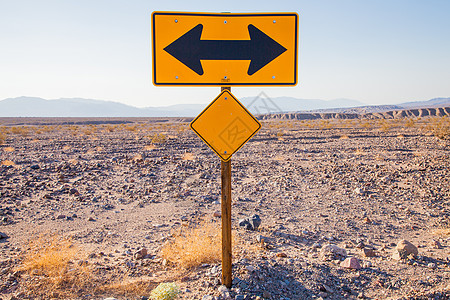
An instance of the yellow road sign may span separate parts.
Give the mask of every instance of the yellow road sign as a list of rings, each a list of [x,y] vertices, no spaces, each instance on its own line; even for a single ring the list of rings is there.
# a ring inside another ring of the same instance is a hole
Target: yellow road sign
[[[297,84],[298,15],[294,13],[271,13],[249,14],[208,13],[153,12],[152,19],[153,83],[157,85],[219,85],[223,86],[244,85],[255,85],[280,86]]]
[[[224,161],[228,161],[234,153],[240,149],[262,126],[245,107],[228,91],[224,90],[221,94],[204,109],[190,124],[191,129]]]

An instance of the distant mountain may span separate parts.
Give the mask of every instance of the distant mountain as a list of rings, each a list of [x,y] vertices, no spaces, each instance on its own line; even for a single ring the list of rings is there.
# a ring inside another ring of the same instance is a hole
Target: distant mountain
[[[256,114],[274,113],[285,112],[307,111],[321,109],[328,109],[344,107],[352,107],[366,105],[358,100],[344,99],[336,99],[327,101],[318,99],[302,99],[290,97],[276,97],[270,98],[265,93],[261,93],[258,97],[246,97],[241,99],[241,101],[251,113]]]
[[[47,100],[35,97],[20,97],[16,98],[10,98],[0,101],[0,117],[176,117],[195,116],[199,114],[205,105],[198,104],[176,105],[164,107],[155,107],[139,108],[112,101],[107,101],[77,98],[65,98],[54,100]]]
[[[399,104],[397,105],[403,108],[431,108],[442,107],[446,107],[450,106],[450,98],[436,98],[429,100],[425,101],[407,102]]]
[[[66,98],[55,100],[46,100],[41,98],[29,97],[19,97],[17,98],[11,98],[0,101],[0,116],[5,117],[119,117],[144,116],[144,113],[138,108],[115,102],[108,101],[74,98]]]
[[[117,102],[77,98],[65,98],[54,100],[47,100],[35,97],[19,97],[0,100],[0,117],[195,117],[208,105],[204,104],[184,104],[161,107],[153,107],[139,108]],[[239,100],[254,114],[263,114],[310,111],[309,112],[365,113],[382,112],[391,110],[410,109],[415,108],[450,107],[450,98],[438,98],[425,101],[411,102],[394,105],[368,106],[358,100],[338,99],[328,101],[317,99],[301,99],[290,97],[278,97],[270,98],[262,92],[258,97],[246,97]]]

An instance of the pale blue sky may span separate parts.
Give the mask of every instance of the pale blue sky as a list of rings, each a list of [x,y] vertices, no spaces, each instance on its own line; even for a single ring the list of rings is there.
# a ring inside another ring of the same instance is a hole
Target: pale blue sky
[[[117,101],[136,106],[162,106],[180,103],[208,103],[220,93],[220,87],[156,87],[151,84],[151,41],[150,32],[152,11],[229,12],[296,12],[300,15],[299,48],[299,84],[295,87],[233,87],[232,91],[238,98],[258,95],[262,90],[271,97],[282,96],[321,99],[349,98],[372,104],[380,104],[431,99],[437,97],[450,97],[450,0],[374,0],[244,1],[240,0],[218,1],[178,0],[174,1],[112,0],[0,0],[0,99],[22,96],[33,96],[51,99],[66,97],[77,97]]]

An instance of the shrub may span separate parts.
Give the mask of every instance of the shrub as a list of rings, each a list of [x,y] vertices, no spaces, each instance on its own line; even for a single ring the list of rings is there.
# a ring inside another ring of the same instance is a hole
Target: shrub
[[[161,283],[153,290],[152,291],[150,297],[151,300],[172,300],[177,298],[180,292],[179,287],[174,283]]]
[[[383,132],[387,132],[392,128],[392,124],[390,124],[385,120],[383,120],[381,124],[380,130]]]
[[[150,293],[151,289],[157,285],[148,277],[144,276],[137,278],[132,278],[127,274],[113,269],[107,272],[97,269],[94,264],[90,264],[86,259],[86,255],[79,245],[73,242],[71,238],[62,237],[57,235],[45,235],[34,239],[29,244],[27,250],[23,253],[22,264],[14,270],[21,272],[22,284],[27,294],[26,299],[83,299],[87,291],[93,295],[111,294],[135,299],[139,296]]]
[[[162,134],[156,134],[151,137],[151,142],[155,144],[161,143],[165,143],[167,139],[166,135],[165,135],[161,133]]]
[[[450,119],[447,117],[441,117],[441,118],[434,120],[433,124],[432,125],[432,131],[435,136],[441,139],[450,139]]]
[[[3,145],[6,141],[6,134],[5,134],[1,132],[0,133],[0,145]]]
[[[43,236],[30,242],[28,250],[25,254],[21,265],[17,270],[25,273],[29,277],[25,277],[25,284],[29,293],[44,298],[65,298],[73,296],[77,289],[88,286],[90,281],[91,275],[90,271],[87,267],[73,264],[73,260],[79,255],[79,247],[73,243],[70,238],[63,238],[59,236]]]
[[[411,128],[415,126],[415,123],[413,119],[411,118],[410,118],[405,122],[405,126],[408,127],[410,127]]]
[[[29,132],[28,128],[21,126],[19,127],[11,127],[11,132],[14,134],[25,136],[27,136]]]
[[[9,160],[5,160],[1,162],[1,165],[8,166],[14,166],[15,164],[13,161]]]

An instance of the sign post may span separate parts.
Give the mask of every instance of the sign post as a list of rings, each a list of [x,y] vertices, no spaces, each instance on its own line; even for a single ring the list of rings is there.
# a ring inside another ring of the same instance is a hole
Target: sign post
[[[222,244],[222,284],[231,289],[232,283],[231,193],[231,157],[237,151],[261,128],[261,124],[251,114],[231,93],[231,86],[292,86],[297,84],[298,13],[199,13],[177,12],[152,12],[152,42],[153,84],[159,86],[221,86],[221,92],[190,124],[191,129],[221,158],[221,188]]]
[[[221,161],[221,207],[222,229],[222,284],[226,286],[227,288],[231,288],[232,282],[232,246],[231,223],[231,204],[232,200],[231,195],[231,158],[227,161]],[[221,91],[227,90],[231,92],[231,87],[222,87]]]

